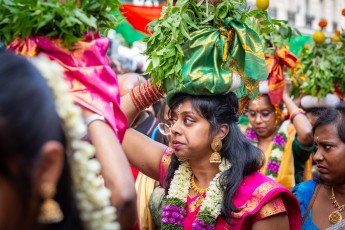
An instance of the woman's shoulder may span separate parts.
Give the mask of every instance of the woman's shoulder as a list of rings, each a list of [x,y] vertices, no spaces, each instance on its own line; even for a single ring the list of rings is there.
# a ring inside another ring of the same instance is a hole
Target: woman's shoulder
[[[302,214],[303,214],[311,199],[314,193],[315,188],[317,184],[317,182],[313,180],[309,180],[309,181],[298,183],[300,184],[295,185],[293,189],[292,188],[292,193],[295,195],[299,202],[300,206],[302,210]]]
[[[308,195],[306,194],[312,195],[314,191],[317,184],[317,182],[313,180],[309,180],[309,181],[302,182],[298,184],[295,185],[292,189],[292,193],[296,195],[297,197],[301,195]]]
[[[292,229],[298,229],[301,217],[300,209],[298,207],[298,202],[294,195],[288,189],[277,182],[259,172],[257,172],[252,174],[245,177],[238,190],[233,200],[235,205],[236,206],[241,208],[240,212],[235,214],[236,217],[241,218],[246,218],[258,214],[262,208],[266,207],[266,204],[272,204],[272,201],[279,200],[282,205],[281,208],[285,210],[289,217],[289,222],[294,226],[298,227]]]
[[[237,194],[241,197],[242,202],[238,202],[237,204],[246,203],[252,200],[260,201],[262,199],[264,203],[265,201],[270,199],[274,197],[279,194],[284,193],[293,196],[291,192],[287,188],[275,181],[263,174],[258,172],[253,173],[253,174],[246,176],[240,185]]]

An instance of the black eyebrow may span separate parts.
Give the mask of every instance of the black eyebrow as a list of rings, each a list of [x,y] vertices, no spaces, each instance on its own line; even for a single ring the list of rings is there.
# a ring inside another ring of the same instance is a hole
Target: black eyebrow
[[[194,112],[192,111],[184,111],[179,113],[179,114],[183,115],[194,114]],[[173,111],[172,114],[177,114],[177,113]]]

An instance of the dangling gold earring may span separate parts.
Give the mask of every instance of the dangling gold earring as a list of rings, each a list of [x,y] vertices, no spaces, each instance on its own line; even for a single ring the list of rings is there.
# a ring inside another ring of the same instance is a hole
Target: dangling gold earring
[[[211,147],[214,152],[211,155],[209,159],[210,161],[210,163],[221,163],[221,157],[219,152],[218,152],[222,147],[222,143],[220,139],[216,138],[214,138],[211,144]]]
[[[38,217],[38,222],[42,224],[48,224],[57,223],[63,220],[64,217],[59,205],[53,198],[56,192],[54,185],[46,183],[44,183],[41,188],[42,197],[44,198],[43,204],[42,204],[39,216]]]

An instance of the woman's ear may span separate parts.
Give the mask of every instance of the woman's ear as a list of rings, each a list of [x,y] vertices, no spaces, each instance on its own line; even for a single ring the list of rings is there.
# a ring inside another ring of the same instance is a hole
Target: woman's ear
[[[230,130],[228,125],[227,124],[224,124],[220,125],[220,128],[218,132],[215,137],[220,138],[218,139],[222,140],[228,135]]]
[[[57,141],[48,141],[42,146],[40,159],[38,163],[36,172],[35,177],[36,182],[37,180],[37,190],[39,191],[42,189],[41,186],[45,184],[49,184],[52,186],[56,187],[59,179],[61,175],[64,163],[64,149],[61,143]]]

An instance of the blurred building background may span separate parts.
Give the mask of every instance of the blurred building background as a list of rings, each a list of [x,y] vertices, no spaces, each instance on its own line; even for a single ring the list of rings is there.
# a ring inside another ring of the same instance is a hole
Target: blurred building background
[[[341,14],[341,10],[345,7],[345,0],[270,0],[270,5],[268,11],[273,18],[289,21],[290,24],[300,30],[301,34],[312,34],[314,31],[319,29],[318,24],[319,20],[325,20],[328,22],[328,26],[324,29],[327,35],[331,35],[337,29],[345,28],[345,17]],[[255,9],[255,0],[247,0],[248,5]]]

